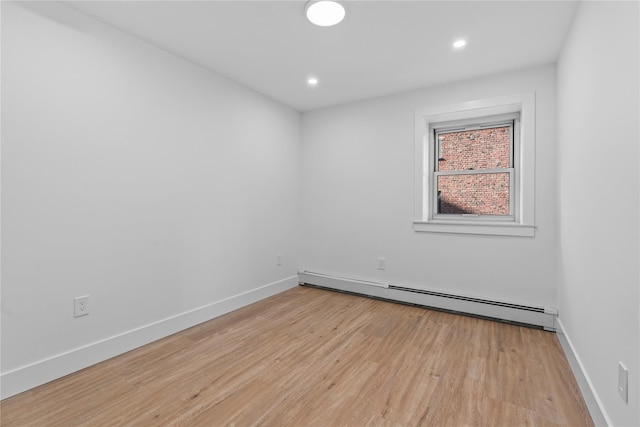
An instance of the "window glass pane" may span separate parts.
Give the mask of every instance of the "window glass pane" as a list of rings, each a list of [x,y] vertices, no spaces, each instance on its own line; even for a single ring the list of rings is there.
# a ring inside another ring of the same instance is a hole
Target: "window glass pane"
[[[510,215],[509,185],[510,173],[499,173],[477,174],[437,175],[437,214],[468,214],[491,215]]]
[[[439,144],[437,170],[441,171],[458,170],[473,170],[511,167],[511,125],[493,128],[441,133],[437,134]]]

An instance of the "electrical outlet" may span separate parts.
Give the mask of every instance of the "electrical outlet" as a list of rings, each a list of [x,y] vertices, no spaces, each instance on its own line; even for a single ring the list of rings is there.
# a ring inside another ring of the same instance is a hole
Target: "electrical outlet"
[[[381,257],[379,257],[378,260],[378,269],[381,270],[385,270],[386,268],[386,262],[385,258]]]
[[[281,266],[282,264],[282,253],[277,253],[276,256],[276,264],[277,266]]]
[[[624,402],[627,403],[628,401],[628,371],[626,367],[620,361],[618,364],[618,390]]]
[[[74,297],[74,317],[78,317],[90,314],[89,313],[89,295],[78,297]]]

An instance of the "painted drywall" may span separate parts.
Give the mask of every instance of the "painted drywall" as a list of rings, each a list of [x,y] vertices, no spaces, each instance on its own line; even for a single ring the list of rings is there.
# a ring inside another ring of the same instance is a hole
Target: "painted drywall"
[[[524,304],[556,307],[556,77],[554,65],[548,65],[351,104],[303,113],[303,233],[301,268],[311,271],[423,288]],[[536,92],[536,122],[535,237],[478,236],[417,232],[412,229],[414,206],[414,114],[416,110],[433,109],[469,101],[530,92]],[[378,270],[378,257],[386,258],[386,270]]]
[[[297,284],[300,201],[300,113],[96,21],[57,2],[2,3],[2,375],[77,350],[144,327],[281,281]],[[73,298],[90,294],[89,316],[73,318]],[[283,254],[281,267],[276,265],[276,253]]]
[[[559,258],[558,277],[559,319],[609,424],[617,426],[640,426],[639,363],[640,356],[639,281],[639,154],[639,39],[639,4],[635,2],[581,2],[572,28],[558,63],[558,100]],[[617,363],[623,361],[629,371],[629,403],[624,403],[618,393]]]

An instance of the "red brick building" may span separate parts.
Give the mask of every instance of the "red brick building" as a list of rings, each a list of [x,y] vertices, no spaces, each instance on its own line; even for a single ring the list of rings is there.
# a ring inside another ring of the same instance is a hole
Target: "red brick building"
[[[449,214],[510,215],[510,175],[508,171],[495,171],[495,169],[511,169],[511,125],[492,128],[460,131],[442,132],[437,135],[439,144],[438,163],[438,172],[445,172],[437,175],[438,213]],[[446,174],[447,171],[475,171],[471,173]],[[488,173],[477,173],[486,169]]]

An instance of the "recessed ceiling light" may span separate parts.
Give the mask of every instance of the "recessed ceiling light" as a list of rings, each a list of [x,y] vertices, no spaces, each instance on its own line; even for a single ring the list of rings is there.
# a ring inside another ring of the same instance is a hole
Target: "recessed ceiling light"
[[[345,16],[345,9],[339,2],[331,0],[310,0],[306,6],[306,16],[310,22],[316,25],[326,27],[335,25],[341,22]]]
[[[465,46],[466,44],[466,40],[461,39],[454,42],[453,45],[456,48],[461,48]]]
[[[308,78],[307,83],[311,86],[316,86],[318,83],[319,82],[317,78],[313,77],[309,77],[311,78]]]

